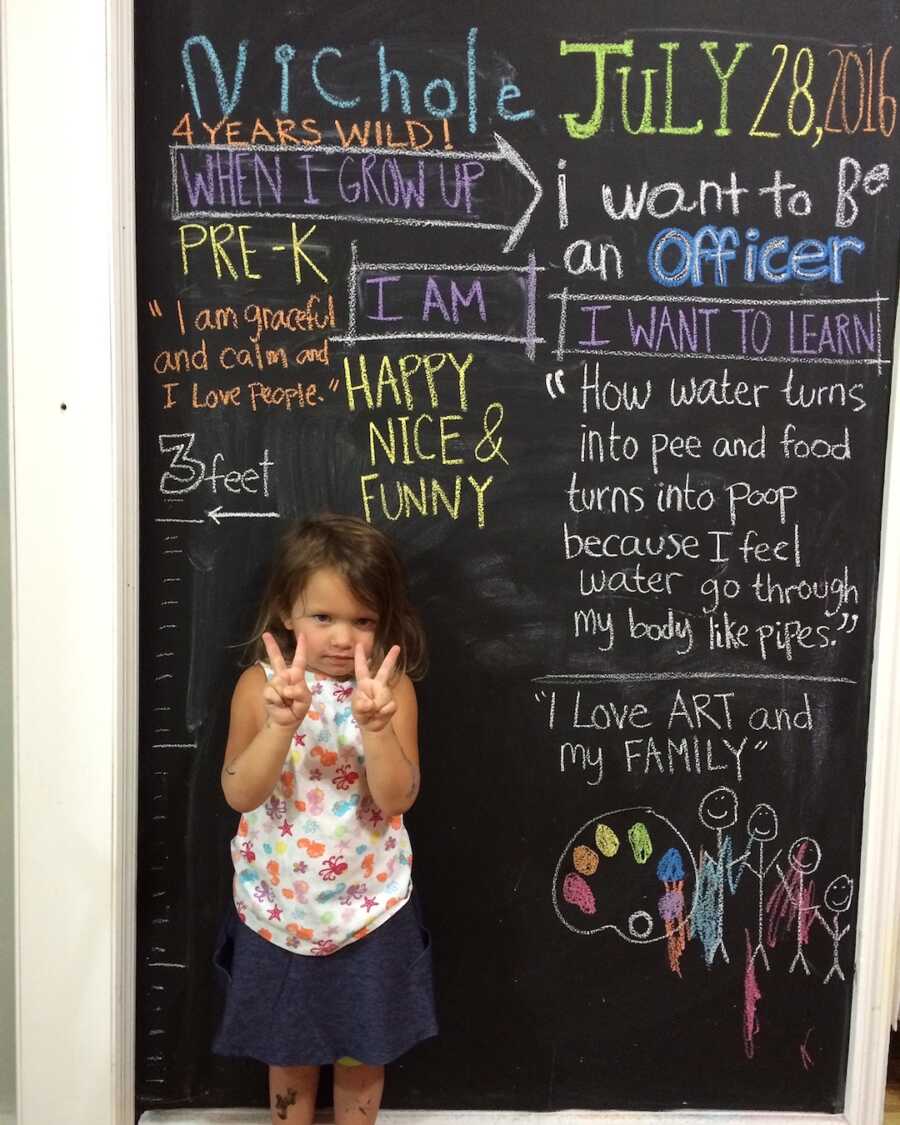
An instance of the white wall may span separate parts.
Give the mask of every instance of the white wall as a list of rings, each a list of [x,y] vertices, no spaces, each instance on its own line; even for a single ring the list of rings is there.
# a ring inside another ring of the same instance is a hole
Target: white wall
[[[134,323],[131,127],[131,0],[3,0],[3,130],[8,226],[6,267],[10,410],[13,572],[12,635],[16,847],[16,1094],[19,1125],[126,1125],[132,1116],[134,783],[136,654],[134,645],[136,486]],[[0,771],[0,793],[8,793],[9,775]]]
[[[9,494],[8,419],[5,320],[0,316],[0,778],[7,779],[0,787],[0,854],[11,856],[14,845],[13,806],[13,786],[9,782],[14,777],[12,736],[11,639],[10,602],[11,592]],[[0,882],[0,1124],[13,1121],[15,1099],[15,1003],[14,980],[14,879],[3,878]],[[6,307],[2,254],[4,241],[0,237],[0,310]],[[5,227],[5,217],[2,211],[2,190],[0,190],[0,232]],[[0,136],[0,184],[2,184],[2,136]],[[6,870],[13,871],[10,863]]]

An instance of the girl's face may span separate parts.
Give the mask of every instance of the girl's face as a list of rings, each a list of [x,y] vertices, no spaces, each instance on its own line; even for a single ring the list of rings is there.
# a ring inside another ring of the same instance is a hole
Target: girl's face
[[[378,623],[378,613],[358,600],[340,574],[333,569],[322,569],[314,572],[292,606],[290,615],[282,618],[284,626],[296,635],[303,635],[306,641],[308,669],[337,679],[353,677],[355,646],[361,644],[367,659],[371,657]]]

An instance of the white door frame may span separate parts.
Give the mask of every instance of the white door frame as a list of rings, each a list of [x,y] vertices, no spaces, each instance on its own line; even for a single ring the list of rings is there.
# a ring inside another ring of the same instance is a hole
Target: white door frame
[[[137,464],[132,111],[131,0],[5,0],[3,8],[3,120],[12,524],[17,1028],[17,1125],[128,1123],[133,1116],[134,918],[137,674]]]
[[[11,458],[15,744],[18,1124],[128,1125],[133,1114],[137,719],[137,415],[132,0],[3,0],[3,111]],[[834,1121],[868,1125],[880,1120],[898,943],[897,894],[900,851],[900,611],[900,448],[896,400],[892,410],[869,759],[855,987],[846,1112],[838,1117],[795,1114],[554,1114],[556,1120],[699,1122],[727,1118],[728,1123]],[[456,1117],[514,1120],[545,1115],[401,1115],[423,1121]],[[167,1120],[200,1121],[209,1115],[180,1113]]]

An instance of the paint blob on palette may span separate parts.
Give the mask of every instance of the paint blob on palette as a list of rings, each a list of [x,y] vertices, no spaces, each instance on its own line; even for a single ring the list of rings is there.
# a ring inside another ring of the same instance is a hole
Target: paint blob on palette
[[[646,806],[608,811],[584,824],[563,849],[554,875],[553,900],[557,915],[566,927],[577,933],[593,934],[609,928],[628,942],[645,943],[668,939],[684,931],[693,909],[698,870],[686,840],[668,819]]]

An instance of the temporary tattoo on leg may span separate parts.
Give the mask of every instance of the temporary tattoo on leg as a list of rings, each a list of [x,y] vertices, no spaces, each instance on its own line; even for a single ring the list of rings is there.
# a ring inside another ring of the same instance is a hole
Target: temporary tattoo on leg
[[[288,1114],[288,1108],[292,1105],[296,1104],[297,1096],[297,1091],[288,1088],[286,1095],[275,1094],[276,1107],[275,1105],[277,1116],[282,1120],[287,1120]]]

